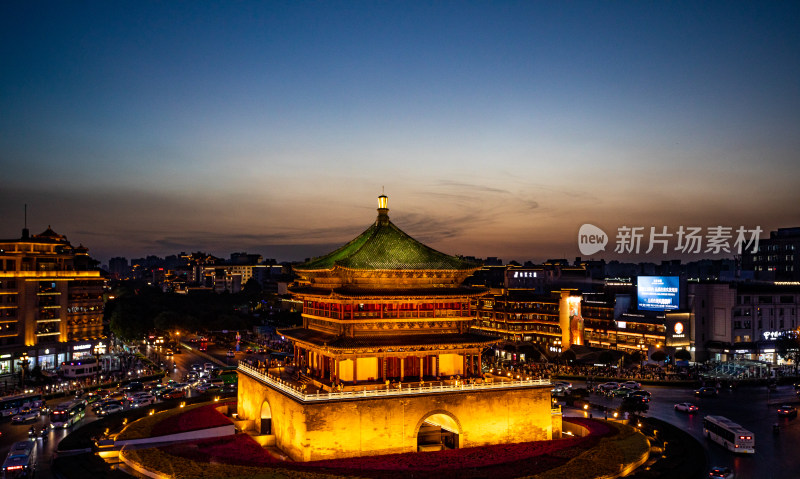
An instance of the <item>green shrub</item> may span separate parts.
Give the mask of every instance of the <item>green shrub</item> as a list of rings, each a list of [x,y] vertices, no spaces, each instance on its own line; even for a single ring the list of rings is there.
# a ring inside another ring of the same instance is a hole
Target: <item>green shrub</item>
[[[620,430],[619,434],[612,437],[603,438],[597,446],[574,458],[564,465],[534,476],[535,479],[562,479],[566,477],[572,479],[588,479],[618,473],[624,465],[630,464],[640,459],[649,449],[649,444],[646,438],[633,427],[617,423],[609,423]]]

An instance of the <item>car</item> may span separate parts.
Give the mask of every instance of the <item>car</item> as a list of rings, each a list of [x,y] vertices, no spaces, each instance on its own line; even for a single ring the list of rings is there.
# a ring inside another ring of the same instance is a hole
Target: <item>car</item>
[[[636,397],[640,398],[645,402],[650,402],[651,394],[650,392],[643,390],[636,390],[629,392],[626,397]]]
[[[245,351],[246,354],[253,354],[254,350],[251,348],[247,348]]]
[[[638,389],[641,387],[640,383],[639,383],[635,381],[626,381],[621,384],[622,387],[625,387],[631,389]]]
[[[121,404],[115,402],[104,407],[97,412],[97,415],[102,416],[112,414],[124,410],[124,406]]]
[[[182,398],[186,397],[186,391],[182,389],[173,389],[172,391],[166,392],[162,394],[162,398],[166,400],[167,399],[173,399]]]
[[[139,392],[127,393],[125,396],[125,400],[130,401],[132,401],[137,398],[142,396],[149,395],[150,393],[142,391],[137,391]]]
[[[200,385],[195,388],[197,392],[202,393],[214,393],[222,391],[222,386],[217,384],[209,383],[205,383]]]
[[[702,387],[694,391],[695,396],[700,397],[716,397],[718,394],[716,389],[712,387]]]
[[[123,409],[124,405],[122,400],[107,400],[97,404],[93,409],[96,415],[100,416]]]
[[[92,411],[96,413],[104,407],[112,402],[112,400],[108,399],[104,400],[101,400],[94,403],[92,407]]]
[[[194,363],[193,365],[192,363],[191,369],[192,371],[196,371],[198,372],[202,370],[203,369],[202,365],[198,363]]]
[[[695,405],[691,403],[685,402],[683,403],[679,403],[674,405],[674,410],[677,411],[684,412],[692,414],[697,412],[700,409]]]
[[[708,478],[721,479],[732,479],[735,477],[733,472],[730,467],[722,466],[716,466],[711,468],[708,474]]]
[[[562,381],[552,381],[551,383],[552,387],[551,392],[554,395],[564,395],[568,391],[571,386],[570,382]]]
[[[143,383],[139,382],[132,382],[125,386],[124,390],[127,392],[134,392],[143,391],[144,387]]]
[[[619,388],[619,383],[615,382],[607,382],[599,385],[598,388],[601,391],[610,391]]]
[[[171,356],[175,353],[174,352],[172,348],[167,348],[165,351],[165,355],[170,356]]]
[[[228,350],[227,354],[227,358],[234,358],[235,356],[235,354],[233,350]]]
[[[13,423],[18,423],[20,424],[32,420],[38,419],[41,415],[41,410],[39,409],[28,407],[22,407],[17,415],[12,416],[11,421]]]
[[[626,396],[622,398],[622,410],[631,411],[647,411],[649,408],[649,398],[641,396]]]
[[[615,397],[624,397],[628,395],[629,393],[633,392],[633,390],[626,387],[619,387],[619,388],[611,390],[610,390],[606,393],[608,394]]]
[[[141,396],[136,398],[131,402],[130,407],[135,408],[152,405],[156,400],[154,396],[148,395],[146,396]]]
[[[778,408],[777,413],[778,415],[784,417],[797,417],[798,412],[796,407],[789,405],[782,405]]]
[[[110,391],[106,389],[97,389],[99,390],[92,391],[88,393],[87,398],[88,401],[91,402],[104,399],[110,395]]]
[[[236,392],[238,389],[238,384],[236,383],[226,383],[223,388],[223,392],[227,393],[232,392]]]
[[[210,371],[214,369],[215,368],[214,364],[210,362],[207,362],[203,365],[203,369],[206,371]]]

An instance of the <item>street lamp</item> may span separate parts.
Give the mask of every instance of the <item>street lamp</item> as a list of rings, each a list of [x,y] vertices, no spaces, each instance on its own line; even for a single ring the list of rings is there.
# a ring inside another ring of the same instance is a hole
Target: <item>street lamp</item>
[[[100,378],[99,378],[101,370],[100,357],[101,353],[101,349],[99,343],[94,347],[93,351],[96,361],[96,382],[99,387],[100,383]]]
[[[25,387],[24,382],[24,378],[25,372],[30,363],[30,361],[27,355],[27,353],[24,353],[20,361],[20,364],[22,368],[21,371],[21,386],[24,392]]]

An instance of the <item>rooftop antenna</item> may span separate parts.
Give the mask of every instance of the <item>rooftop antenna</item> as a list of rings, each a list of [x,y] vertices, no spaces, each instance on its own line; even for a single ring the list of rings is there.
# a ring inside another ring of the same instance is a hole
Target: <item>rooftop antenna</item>
[[[24,239],[28,239],[29,237],[29,231],[27,227],[27,204],[24,204],[24,227],[22,233],[23,240]]]

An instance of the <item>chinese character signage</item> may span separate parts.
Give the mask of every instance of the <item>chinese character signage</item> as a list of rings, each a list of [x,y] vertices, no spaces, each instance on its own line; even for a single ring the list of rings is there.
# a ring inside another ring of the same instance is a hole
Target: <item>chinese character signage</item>
[[[679,309],[680,305],[679,288],[680,279],[676,276],[639,276],[637,286],[638,306],[638,310],[659,311],[674,310]]]

